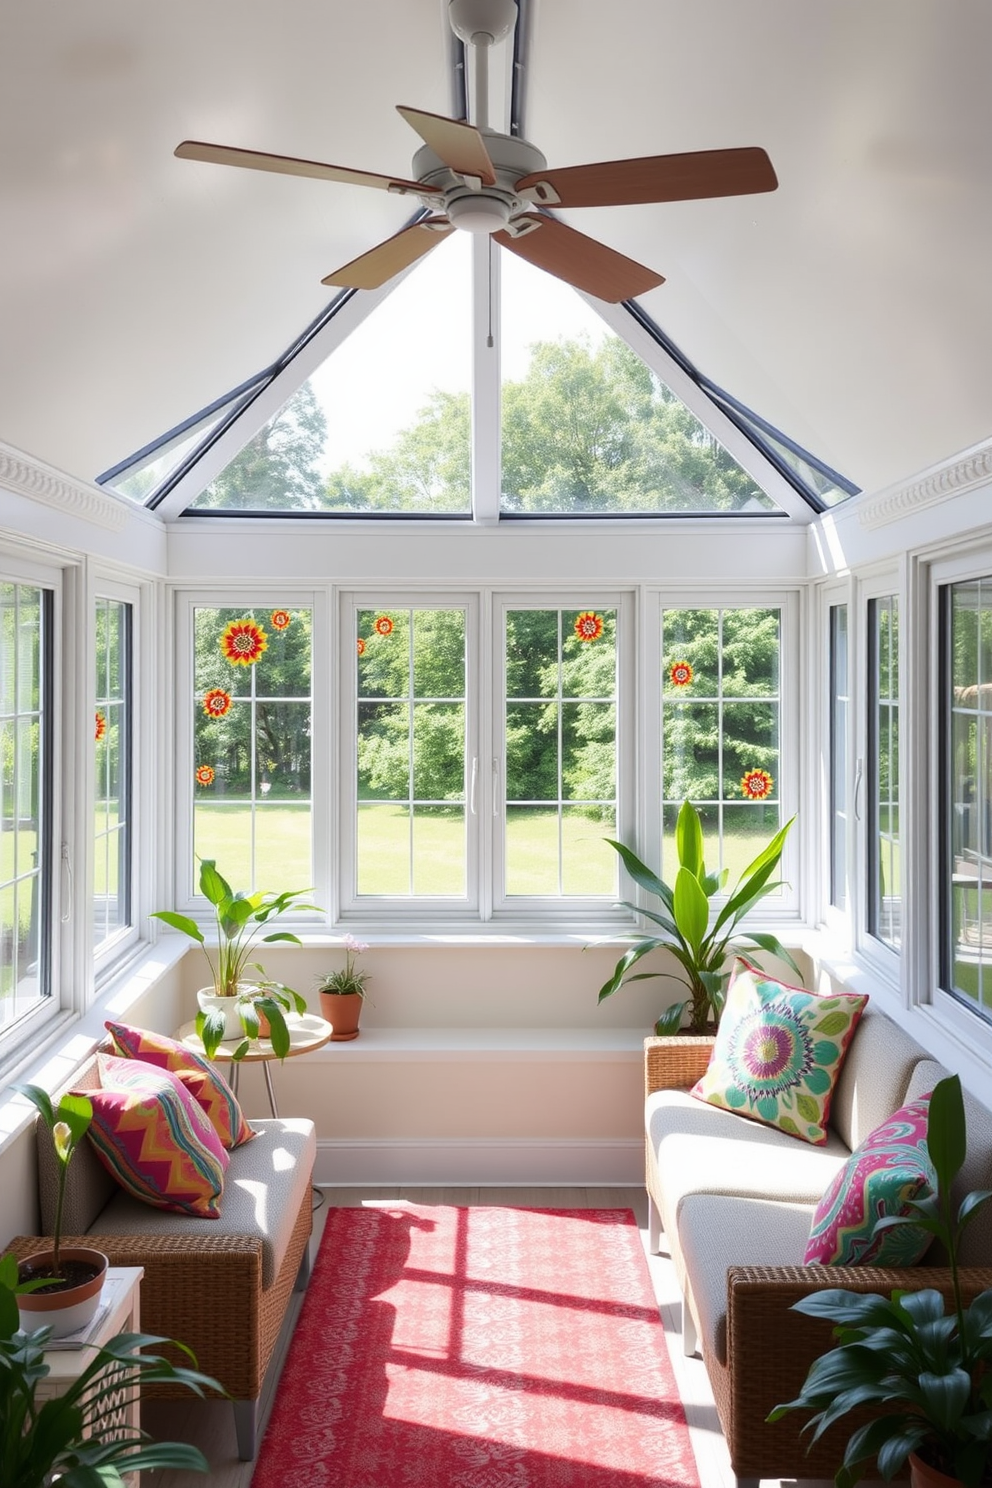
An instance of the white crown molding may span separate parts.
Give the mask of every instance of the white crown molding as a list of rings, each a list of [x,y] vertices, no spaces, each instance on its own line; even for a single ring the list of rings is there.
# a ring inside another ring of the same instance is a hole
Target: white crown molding
[[[992,481],[992,438],[931,468],[912,480],[891,487],[863,502],[857,510],[862,528],[871,529],[891,523],[918,511],[933,506]]]
[[[109,530],[121,532],[128,523],[129,509],[120,498],[112,497],[98,487],[76,479],[23,453],[13,447],[0,442],[0,487],[64,513]]]

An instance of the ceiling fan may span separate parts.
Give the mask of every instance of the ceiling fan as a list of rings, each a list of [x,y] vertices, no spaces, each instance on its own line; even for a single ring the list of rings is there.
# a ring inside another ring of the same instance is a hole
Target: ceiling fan
[[[324,278],[324,285],[363,289],[377,288],[427,254],[455,229],[492,236],[498,244],[579,289],[605,301],[618,303],[664,283],[663,276],[561,222],[545,209],[655,203],[774,191],[778,181],[766,152],[757,146],[654,156],[550,169],[543,154],[527,141],[488,128],[488,48],[510,35],[518,15],[515,0],[449,0],[448,16],[453,32],[467,45],[473,61],[472,123],[401,106],[397,109],[425,143],[414,156],[411,179],[199,141],[185,140],[174,151],[181,158],[360,185],[418,198],[428,214]]]

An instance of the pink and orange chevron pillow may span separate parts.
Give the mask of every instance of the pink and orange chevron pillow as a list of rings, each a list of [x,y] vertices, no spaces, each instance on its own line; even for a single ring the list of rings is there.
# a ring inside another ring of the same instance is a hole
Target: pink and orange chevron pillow
[[[114,1043],[116,1053],[122,1057],[145,1062],[169,1070],[183,1083],[210,1118],[224,1148],[232,1149],[253,1138],[256,1134],[248,1123],[229,1083],[214,1065],[204,1057],[180,1042],[162,1034],[107,1020],[105,1025]]]
[[[128,1193],[154,1207],[204,1218],[218,1218],[229,1157],[207,1115],[175,1074],[135,1060],[121,1059],[101,1053],[97,1056],[102,1088],[85,1091],[93,1106],[93,1119],[88,1135],[101,1162]]]

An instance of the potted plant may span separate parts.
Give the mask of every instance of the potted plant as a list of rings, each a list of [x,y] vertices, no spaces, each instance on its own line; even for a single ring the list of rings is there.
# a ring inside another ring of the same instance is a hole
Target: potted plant
[[[212,1058],[222,1040],[243,1037],[232,1058],[243,1059],[254,1039],[268,1035],[276,1055],[281,1059],[289,1052],[290,1038],[285,1016],[287,1012],[306,1013],[306,1000],[292,989],[267,977],[260,963],[248,961],[257,944],[288,943],[300,945],[299,937],[285,929],[262,935],[263,928],[288,911],[319,911],[316,905],[297,902],[311,890],[247,894],[233,890],[217,869],[215,860],[202,858],[198,888],[214,909],[217,945],[213,955],[199,926],[193,919],[172,911],[159,911],[151,915],[188,936],[203,948],[212,976],[212,985],[197,992],[199,1007],[195,1025],[208,1057]]]
[[[13,1088],[30,1100],[37,1108],[52,1137],[57,1166],[57,1194],[52,1247],[23,1258],[18,1269],[20,1322],[24,1328],[48,1326],[53,1337],[63,1336],[87,1324],[97,1311],[108,1265],[106,1254],[87,1246],[62,1247],[61,1234],[66,1179],[72,1155],[89,1128],[93,1115],[91,1102],[84,1094],[65,1094],[56,1109],[47,1091],[37,1086],[17,1084]]]
[[[332,1041],[350,1040],[358,1036],[362,1001],[366,995],[365,986],[370,974],[355,968],[355,957],[369,948],[367,944],[347,935],[344,940],[345,954],[345,966],[320,978],[318,986],[322,1015],[333,1026]]]
[[[19,1327],[19,1304],[24,1299],[14,1256],[0,1258],[0,1480],[6,1488],[47,1488],[56,1481],[59,1488],[123,1488],[123,1473],[162,1468],[205,1471],[209,1465],[197,1448],[176,1442],[152,1443],[146,1433],[127,1426],[119,1417],[123,1380],[133,1386],[164,1382],[202,1394],[207,1389],[224,1393],[217,1382],[193,1368],[175,1365],[161,1355],[142,1351],[170,1341],[153,1335],[132,1333],[118,1334],[101,1347],[63,1394],[39,1404],[36,1400],[37,1385],[51,1372],[43,1357],[52,1332],[47,1326],[23,1332]],[[177,1344],[194,1362],[189,1349]]]
[[[661,903],[653,910],[624,901],[624,907],[641,914],[658,926],[661,933],[638,936],[617,962],[612,975],[599,990],[600,1003],[628,982],[659,976],[681,981],[688,989],[689,997],[668,1007],[654,1025],[657,1036],[676,1036],[688,1012],[688,1033],[702,1036],[717,1026],[725,998],[729,972],[728,961],[741,952],[756,949],[781,958],[802,978],[794,960],[773,934],[751,931],[742,939],[735,935],[740,922],[759,902],[782,885],[774,878],[794,816],[741,873],[731,894],[719,903],[716,898],[726,889],[728,870],[710,874],[705,867],[701,823],[695,807],[687,799],[680,809],[676,829],[678,870],[673,887],[668,885],[623,844],[608,838],[634,882]],[[682,974],[659,971],[630,973],[632,968],[654,949],[666,949],[682,966]]]
[[[839,1346],[813,1362],[798,1398],[777,1407],[768,1418],[770,1422],[795,1409],[815,1411],[808,1424],[815,1442],[828,1427],[854,1409],[879,1405],[879,1414],[851,1434],[835,1479],[838,1488],[850,1488],[876,1459],[881,1476],[889,1480],[909,1462],[914,1486],[933,1481],[932,1472],[977,1488],[992,1472],[992,1289],[985,1290],[964,1306],[958,1252],[961,1232],[992,1195],[992,1190],[968,1193],[954,1214],[950,1189],[966,1155],[966,1126],[960,1079],[955,1074],[937,1083],[928,1110],[927,1146],[936,1177],[936,1192],[929,1198],[909,1201],[910,1215],[881,1219],[875,1229],[911,1223],[930,1232],[946,1250],[950,1272],[951,1307],[937,1289],[890,1293],[890,1297],[838,1288],[819,1291],[794,1304],[795,1310],[834,1323]]]

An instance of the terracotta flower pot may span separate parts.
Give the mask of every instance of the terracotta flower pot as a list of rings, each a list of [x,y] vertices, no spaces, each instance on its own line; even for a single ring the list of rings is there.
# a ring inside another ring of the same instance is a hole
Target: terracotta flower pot
[[[910,1453],[909,1458],[911,1488],[960,1488],[960,1480],[951,1477],[931,1466],[915,1453]]]
[[[359,1023],[363,998],[360,993],[336,993],[320,991],[321,1016],[333,1026],[332,1041],[340,1041],[353,1039],[359,1036]]]
[[[51,1327],[53,1337],[61,1337],[83,1327],[92,1320],[98,1308],[109,1262],[106,1254],[86,1247],[62,1246],[61,1251],[61,1265],[79,1272],[81,1279],[58,1290],[20,1294],[17,1298],[20,1327],[25,1331],[32,1331],[45,1326]],[[38,1275],[44,1275],[54,1267],[54,1253],[50,1250],[33,1253],[19,1263],[19,1280],[27,1280]]]

